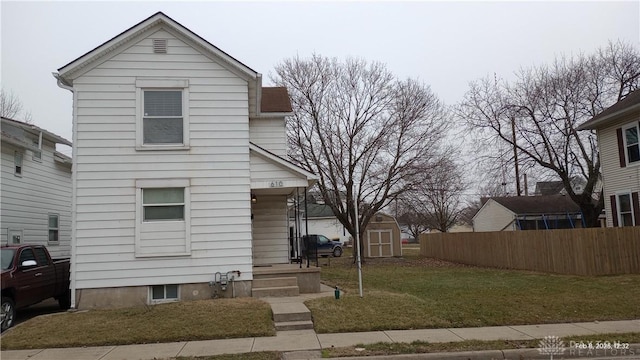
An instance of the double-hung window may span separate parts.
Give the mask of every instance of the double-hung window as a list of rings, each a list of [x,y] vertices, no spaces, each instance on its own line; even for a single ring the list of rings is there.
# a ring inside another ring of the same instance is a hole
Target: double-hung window
[[[15,150],[14,157],[14,174],[17,176],[22,176],[23,164],[23,156],[22,152],[16,151]]]
[[[188,148],[189,143],[188,88],[188,80],[170,80],[140,79],[136,81],[137,91],[138,120],[136,141],[138,150],[153,150],[162,149],[167,150]]]
[[[617,210],[618,214],[614,214],[614,216],[618,216],[618,222],[619,226],[634,226],[634,217],[632,201],[632,197],[630,193],[623,194],[617,194]]]
[[[632,125],[626,127],[623,129],[624,133],[624,139],[625,151],[627,158],[627,162],[628,164],[640,162],[640,130],[637,122]]]
[[[185,200],[184,196],[185,188],[147,188],[142,190],[143,206],[143,221],[147,222],[152,221],[184,221],[184,216]]]
[[[49,243],[54,242],[54,243],[59,241],[59,215],[55,214],[49,214],[48,217],[48,239]]]

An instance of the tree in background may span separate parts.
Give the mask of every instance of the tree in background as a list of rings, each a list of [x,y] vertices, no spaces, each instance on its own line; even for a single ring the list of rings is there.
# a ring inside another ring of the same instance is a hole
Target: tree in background
[[[12,92],[6,92],[3,88],[0,91],[0,116],[11,119],[16,120],[23,121],[27,123],[32,123],[32,117],[30,112],[24,110],[22,101]]]
[[[408,179],[435,166],[440,158],[442,139],[447,129],[444,106],[426,85],[411,79],[399,80],[381,63],[352,59],[341,61],[317,55],[307,59],[296,57],[285,60],[276,66],[273,80],[276,85],[288,87],[294,111],[287,124],[290,157],[295,163],[316,173],[319,177],[318,187],[325,203],[330,206],[336,216],[355,239],[356,222],[362,230],[377,212],[413,186]],[[355,217],[355,202],[359,203],[359,215]]]
[[[578,55],[570,57],[559,57],[551,64],[519,70],[516,81],[509,82],[492,77],[473,82],[457,110],[457,114],[465,121],[477,139],[475,143],[479,153],[489,154],[497,143],[507,144],[511,148],[515,147],[521,164],[534,167],[539,171],[553,174],[562,180],[568,195],[580,206],[587,226],[598,226],[598,219],[603,207],[600,179],[600,165],[595,132],[576,132],[577,127],[638,88],[640,80],[640,55],[637,49],[625,43],[615,42],[591,55]],[[576,194],[571,187],[570,179],[575,176],[581,176],[588,181],[581,194]],[[501,156],[509,156],[506,150]]]
[[[416,230],[424,229],[420,233],[428,229],[433,229],[442,232],[446,232],[453,226],[459,222],[462,209],[462,192],[466,189],[466,185],[463,181],[463,174],[459,165],[450,158],[446,157],[431,168],[412,177],[412,187],[401,196],[401,202],[408,216],[407,220],[412,220],[413,226]]]

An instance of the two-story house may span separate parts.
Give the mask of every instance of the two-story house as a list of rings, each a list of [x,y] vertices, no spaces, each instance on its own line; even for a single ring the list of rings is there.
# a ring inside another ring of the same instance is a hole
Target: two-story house
[[[1,142],[0,215],[0,240],[2,245],[26,243],[47,246],[52,256],[58,258],[70,256],[71,242],[71,158],[56,150],[56,144],[71,146],[71,142],[46,130],[24,122],[1,117]]]
[[[636,90],[628,95],[622,100],[613,105],[580,126],[577,130],[596,130],[597,134],[600,159],[602,166],[603,186],[607,226],[640,226],[640,202],[639,198],[640,190],[640,90]]]
[[[302,193],[317,179],[313,174],[286,161],[285,117],[292,111],[286,88],[263,88],[261,75],[164,14],[159,12],[137,24],[59,69],[55,75],[59,86],[73,93],[73,226],[71,270],[72,307],[81,308],[126,306],[212,297],[216,282],[229,282],[221,296],[251,296],[255,291],[254,279],[259,270],[291,263],[294,252],[288,235],[287,198],[295,192]]]

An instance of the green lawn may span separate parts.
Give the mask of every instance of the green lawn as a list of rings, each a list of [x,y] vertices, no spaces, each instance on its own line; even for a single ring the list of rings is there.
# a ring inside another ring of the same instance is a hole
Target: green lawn
[[[636,299],[640,298],[640,275],[590,277],[557,275],[519,271],[488,269],[456,265],[440,261],[420,258],[416,252],[406,252],[405,258],[367,260],[363,267],[363,286],[365,290],[363,298],[358,297],[357,269],[348,255],[340,259],[332,259],[330,266],[322,267],[322,281],[331,286],[337,285],[348,293],[341,299],[325,298],[308,301],[307,305],[312,311],[317,332],[338,332],[422,328],[463,327],[574,322],[581,321],[631,319],[640,318],[640,308]]]
[[[1,349],[28,349],[112,345],[234,338],[275,335],[270,306],[265,302],[251,298],[236,298],[182,302],[135,308],[65,313],[37,317],[11,329],[2,336]]]

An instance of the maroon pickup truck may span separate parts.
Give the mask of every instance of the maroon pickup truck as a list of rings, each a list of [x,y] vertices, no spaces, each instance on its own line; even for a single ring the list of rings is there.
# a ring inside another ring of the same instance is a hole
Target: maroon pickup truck
[[[66,309],[70,307],[69,273],[70,263],[68,259],[58,260],[52,260],[48,251],[44,246],[28,245],[10,245],[0,247],[1,259],[1,295],[2,299],[1,306],[1,330],[3,331],[13,326],[16,315],[16,310],[25,307],[35,304],[52,297],[57,299],[61,308]]]

